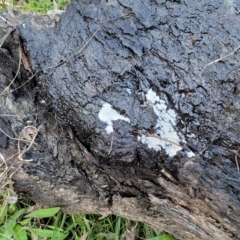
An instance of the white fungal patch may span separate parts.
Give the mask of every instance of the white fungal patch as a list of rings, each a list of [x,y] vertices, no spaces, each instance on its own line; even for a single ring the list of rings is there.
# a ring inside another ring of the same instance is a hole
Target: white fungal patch
[[[161,150],[161,148],[160,143],[161,143],[160,139],[153,137],[147,137],[144,135],[140,136],[138,136],[138,140],[145,144],[147,144],[149,148],[152,148],[157,151],[160,150]]]
[[[130,119],[126,117],[125,117],[120,114],[115,110],[112,107],[109,103],[104,103],[98,115],[99,119],[103,122],[107,124],[106,128],[105,129],[108,134],[112,133],[113,131],[113,121],[119,120],[123,120],[129,122],[130,124]]]
[[[195,155],[192,151],[188,151],[187,154],[188,157],[191,158],[189,157],[194,157]]]
[[[155,113],[158,117],[157,122],[155,126],[155,135],[147,136],[143,135],[138,137],[138,140],[145,144],[149,147],[157,151],[161,150],[161,147],[165,149],[166,153],[171,157],[175,156],[182,148],[180,145],[180,140],[179,136],[173,127],[176,125],[176,119],[177,115],[173,109],[168,109],[165,101],[159,98],[153,90],[149,89],[146,95],[146,98],[148,102],[148,105],[152,106]],[[195,153],[189,152],[187,156],[191,156]],[[183,143],[185,141],[181,135]]]

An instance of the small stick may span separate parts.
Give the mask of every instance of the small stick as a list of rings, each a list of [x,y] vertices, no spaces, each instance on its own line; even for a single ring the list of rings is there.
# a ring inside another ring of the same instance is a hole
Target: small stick
[[[8,135],[4,130],[0,128],[0,131],[6,136],[10,139],[13,140],[21,141],[26,142],[30,142],[32,141],[22,139],[20,138],[14,138]]]
[[[20,71],[21,63],[22,54],[21,53],[21,49],[19,45],[19,59],[18,68],[16,73],[14,77],[10,83],[4,90],[1,94],[3,94],[8,91],[9,92],[10,87],[14,82],[18,75]]]
[[[11,26],[13,27],[13,25],[11,23],[1,16],[0,17],[0,18]]]
[[[13,29],[9,29],[5,35],[0,39],[0,48],[1,48],[4,42],[14,29],[12,28]],[[0,27],[2,27],[1,24]]]
[[[67,61],[73,57],[75,57],[81,53],[86,47],[89,43],[95,36],[99,31],[102,27],[100,25],[97,29],[81,48],[77,53],[71,55],[67,58],[58,64],[47,67],[39,70],[32,75],[28,80],[18,87],[8,92],[9,93],[11,93],[17,90],[25,85],[36,76],[36,75],[42,71],[59,67],[60,66],[67,62]],[[121,16],[117,18],[107,21],[108,22],[116,21],[116,20],[130,16],[132,14],[127,14],[122,16]],[[6,95],[6,93],[2,92],[0,95],[1,96]],[[13,28],[12,24],[8,23],[12,26]],[[7,35],[8,36],[11,32]],[[3,20],[5,20],[4,18]]]
[[[238,155],[240,150],[240,146],[236,152],[235,157],[235,159],[236,163],[238,172],[239,174],[239,168],[238,159]]]
[[[226,55],[209,63],[204,66],[203,70],[202,70],[200,75],[202,75],[202,74],[207,67],[211,65],[224,59],[225,58],[226,58],[233,54],[239,49],[240,49],[240,44],[238,47],[233,50],[233,51]]]
[[[153,134],[148,134],[148,136],[160,139],[160,140],[168,142],[177,146],[182,147],[182,146],[177,143],[172,141],[165,138],[163,138],[157,135]]]

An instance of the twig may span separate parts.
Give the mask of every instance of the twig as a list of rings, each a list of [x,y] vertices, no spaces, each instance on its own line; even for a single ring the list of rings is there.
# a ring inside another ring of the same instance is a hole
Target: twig
[[[214,140],[215,140],[217,136],[221,135],[223,132],[222,130],[220,133],[215,134],[213,138],[209,144],[207,145],[205,145],[204,149],[202,149],[196,156],[195,155],[193,159],[190,160],[193,160],[200,156],[212,145]]]
[[[0,18],[11,26],[13,27],[13,25],[11,23],[1,16],[0,17]]]
[[[8,167],[5,159],[4,158],[4,163],[5,167],[4,171],[0,174],[0,183],[1,181],[1,177],[2,179],[4,175],[8,170],[9,172],[10,167]]]
[[[157,135],[153,134],[148,134],[148,136],[160,139],[160,140],[168,142],[177,146],[182,147],[182,146],[177,143],[172,141],[165,138],[163,138]]]
[[[6,185],[10,184],[7,182],[4,184],[2,182],[4,179],[4,173],[6,177],[6,175],[13,167],[16,163],[16,161],[15,161],[9,166],[7,166],[6,162],[5,164],[6,166],[3,172],[1,173],[0,178],[0,183],[1,183],[0,185],[1,189],[4,189]],[[12,177],[16,172],[19,168],[19,166],[17,169],[10,174],[9,179],[13,178]],[[18,154],[13,154],[15,155],[12,155],[9,159],[17,155]]]
[[[39,72],[50,69],[56,68],[64,64],[65,63],[73,57],[74,57],[80,54],[85,48],[88,44],[90,42],[100,29],[100,26],[94,33],[87,41],[81,49],[75,54],[74,54],[67,58],[65,60],[58,64],[48,67],[41,69],[36,72],[26,81],[18,87],[8,92],[9,93],[11,93],[19,89],[25,85],[36,76]],[[6,95],[5,90],[0,94],[0,96]],[[7,88],[12,84],[10,83],[11,84],[7,86]]]
[[[201,72],[201,76],[202,74],[207,67],[211,65],[224,59],[225,58],[226,58],[233,54],[239,49],[240,49],[240,44],[238,47],[233,50],[233,51],[226,55],[222,57],[220,57],[220,58],[213,61],[205,65],[202,71]]]
[[[112,136],[110,147],[108,154],[109,156],[110,154],[111,153],[113,144],[114,133],[113,131]]]
[[[0,152],[0,159],[4,162],[1,164],[0,165],[1,166],[4,164],[6,169],[7,167],[7,165],[4,157]],[[2,175],[1,173],[0,178]]]
[[[26,142],[30,142],[32,141],[22,139],[20,138],[14,138],[8,135],[4,130],[0,128],[0,131],[6,136],[10,139],[13,140],[21,141]]]
[[[10,83],[4,90],[1,94],[3,94],[8,91],[9,92],[10,87],[14,82],[18,75],[20,71],[21,63],[22,54],[21,53],[21,49],[19,45],[19,59],[18,68],[16,73],[14,77]]]
[[[74,54],[65,60],[64,62],[68,61],[70,58],[75,57],[81,53],[89,43],[91,41],[101,28],[102,27],[98,27],[98,28],[93,34],[87,41],[81,49],[75,54]]]
[[[25,85],[31,80],[39,73],[45,70],[56,68],[62,65],[68,61],[72,58],[77,56],[78,55],[84,50],[91,40],[92,40],[102,27],[100,25],[97,29],[81,48],[78,52],[69,56],[69,57],[62,61],[58,64],[54,65],[41,69],[36,72],[25,82],[18,87],[8,92],[9,93],[11,93],[17,90]],[[127,17],[131,15],[131,12],[130,14],[126,14],[114,19],[108,21],[106,22],[111,22],[117,20],[121,18],[123,18]],[[2,92],[0,95],[1,96],[6,95],[6,93]]]
[[[239,174],[239,168],[238,159],[238,155],[240,150],[240,146],[236,152],[235,157],[235,159],[236,163],[238,172]]]
[[[169,173],[171,172],[169,172],[164,168],[161,169],[163,170],[159,171],[165,176],[170,179],[173,183],[177,183],[178,181]]]
[[[26,81],[18,87],[12,90],[7,93],[1,93],[0,96],[3,96],[13,92],[19,89],[25,85],[33,79],[37,74],[43,70],[45,69],[43,69],[38,71],[34,74]]]
[[[14,29],[14,28],[10,29],[9,29],[5,35],[0,39],[0,48],[1,48],[4,42]],[[1,28],[1,24],[0,26]]]
[[[112,135],[110,147],[108,154],[109,156],[112,150],[113,142],[114,137],[114,133],[113,131]],[[117,125],[115,126],[118,127],[120,125],[123,120],[121,119]],[[126,114],[123,116],[126,117]]]

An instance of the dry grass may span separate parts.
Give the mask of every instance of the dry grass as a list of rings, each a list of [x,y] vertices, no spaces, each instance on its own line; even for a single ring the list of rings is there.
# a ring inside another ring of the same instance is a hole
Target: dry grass
[[[33,126],[28,126],[24,127],[20,134],[18,138],[13,138],[6,134],[5,131],[0,128],[0,130],[4,135],[12,140],[16,140],[17,142],[18,147],[18,151],[10,156],[8,157],[4,156],[4,154],[0,152],[0,194],[4,191],[6,187],[12,187],[12,177],[21,165],[19,162],[22,161],[31,161],[31,159],[27,160],[23,159],[23,155],[33,146],[35,139],[39,131],[40,130]],[[22,149],[20,142],[23,142],[25,146]]]

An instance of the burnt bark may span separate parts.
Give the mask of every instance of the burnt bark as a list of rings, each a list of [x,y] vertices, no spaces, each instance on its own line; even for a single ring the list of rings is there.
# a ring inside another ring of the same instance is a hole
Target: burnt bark
[[[15,155],[7,162],[19,168],[13,177],[15,189],[26,194],[34,200],[50,206],[61,206],[68,214],[78,212],[119,215],[129,219],[146,222],[153,227],[167,231],[179,239],[240,239],[240,177],[237,166],[240,137],[240,103],[239,99],[240,57],[238,48],[240,44],[239,1],[136,1],[132,0],[100,1],[77,1],[73,0],[58,22],[47,17],[17,13],[13,16],[6,13],[2,14],[12,26],[8,29],[1,27],[2,46],[0,50],[0,85],[1,89],[0,122],[1,126],[0,141],[1,154],[6,158]],[[29,143],[18,142],[5,136],[31,138],[36,134],[36,138],[30,149],[24,152]],[[17,73],[17,77],[10,89],[6,88]],[[36,127],[29,134],[24,127],[30,126]],[[22,63],[18,72],[19,55]],[[17,117],[3,115],[16,113]]]

